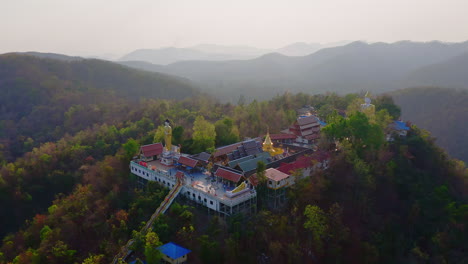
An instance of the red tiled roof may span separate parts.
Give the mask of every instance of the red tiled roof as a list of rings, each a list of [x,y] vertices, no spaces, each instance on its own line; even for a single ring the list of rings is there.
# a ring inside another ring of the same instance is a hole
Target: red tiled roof
[[[176,175],[174,176],[178,179],[180,179],[184,178],[185,174],[181,171],[177,171]]]
[[[240,142],[239,142],[229,145],[217,148],[213,154],[214,157],[217,157],[228,154],[232,152],[242,145],[246,145],[253,144],[249,142],[259,142],[261,143],[260,138],[256,137],[258,138],[254,138]],[[255,147],[257,146],[256,143],[255,143]]]
[[[163,147],[162,143],[155,143],[153,144],[145,145],[140,147],[140,153],[144,153],[142,154],[146,157],[149,157],[157,155],[160,155],[163,151]]]
[[[241,142],[236,143],[231,145],[221,147],[217,149],[216,150],[213,155],[214,157],[218,157],[230,153],[235,150],[239,146],[243,143]]]
[[[295,170],[304,168],[311,167],[311,157],[302,156],[298,158],[297,159],[297,160],[291,163],[281,163],[280,168],[279,166],[278,170],[284,173],[289,174],[293,173]]]
[[[320,135],[318,134],[313,134],[305,136],[306,139],[309,140],[319,139],[320,137]]]
[[[308,125],[306,124],[311,124],[317,122],[318,124],[318,120],[317,117],[316,117],[312,115],[311,116],[303,117],[298,118],[297,120],[297,124],[301,126]]]
[[[259,182],[258,181],[256,174],[251,175],[248,179],[248,180],[253,186],[257,186]]]
[[[294,172],[294,171],[299,168],[296,168],[294,167],[293,163],[281,163],[280,168],[279,166],[277,170],[281,171],[281,172],[290,174]]]
[[[270,179],[277,182],[282,180],[288,177],[289,175],[285,173],[273,168],[270,168],[265,171],[265,176]]]
[[[270,134],[270,138],[273,140],[279,140],[290,139],[294,139],[297,137],[293,134]]]
[[[222,168],[218,168],[215,173],[215,176],[224,178],[225,179],[236,183],[239,182],[239,181],[242,176],[243,175],[227,170]]]
[[[198,161],[190,158],[189,157],[181,156],[178,161],[180,163],[187,166],[194,167],[197,165]]]

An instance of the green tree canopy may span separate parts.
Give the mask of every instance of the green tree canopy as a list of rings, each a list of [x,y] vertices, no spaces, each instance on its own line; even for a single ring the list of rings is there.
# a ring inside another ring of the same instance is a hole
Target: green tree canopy
[[[216,136],[215,126],[208,121],[202,116],[197,116],[194,123],[193,130],[193,136],[192,134],[193,141],[192,148],[192,152],[197,153],[210,149],[214,149]]]
[[[146,240],[144,252],[146,259],[147,263],[150,264],[155,264],[159,263],[159,262],[162,257],[162,255],[158,248],[158,247],[162,245],[157,234],[155,232],[149,231],[146,235]]]

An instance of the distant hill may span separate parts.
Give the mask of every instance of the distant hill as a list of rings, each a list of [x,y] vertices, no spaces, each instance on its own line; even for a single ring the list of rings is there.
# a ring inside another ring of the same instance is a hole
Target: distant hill
[[[180,99],[192,96],[192,95],[198,92],[191,83],[186,79],[161,73],[153,73],[137,70],[107,61],[92,59],[81,59],[77,57],[70,57],[63,55],[54,55],[53,57],[61,56],[59,60],[55,59],[46,59],[51,57],[49,54],[43,54],[37,53],[32,55],[13,54],[8,54],[0,55],[0,77],[3,83],[12,82],[13,84],[20,79],[24,81],[38,83],[49,78],[56,78],[62,81],[69,81],[71,86],[82,87],[89,89],[107,90],[120,96],[136,99],[143,97],[175,99]],[[2,84],[0,88],[6,89]]]
[[[212,61],[235,60],[244,59],[251,59],[261,54],[246,54],[226,53],[206,52],[201,50],[203,49],[198,50],[193,48],[180,48],[166,47],[168,48],[154,49],[142,49],[136,50],[130,53],[125,55],[118,60],[121,61],[140,61],[149,62],[154,64],[158,64],[165,65],[181,61],[191,61],[195,60]]]
[[[84,59],[82,57],[74,56],[70,56],[62,54],[52,53],[33,52],[31,51],[32,52],[17,53],[20,54],[30,55],[32,56],[42,58],[52,59],[64,61],[75,61]]]
[[[286,46],[281,48],[275,51],[277,52],[284,55],[291,56],[302,56],[311,54],[323,48],[324,48],[324,46],[318,43],[310,43],[310,44],[302,42],[298,42]]]
[[[244,60],[253,59],[269,53],[278,53],[289,56],[302,56],[309,55],[323,48],[338,46],[344,45],[349,42],[343,41],[332,43],[323,44],[313,43],[306,43],[302,42],[294,43],[278,49],[263,49],[247,46],[229,46],[210,44],[201,44],[184,48],[179,48],[169,47],[157,49],[139,49],[132,52],[121,57],[118,61],[122,62],[129,61],[140,61],[160,65],[165,65],[183,61],[215,61],[238,60]]]
[[[410,74],[415,72],[419,69],[430,65],[440,63],[468,52],[468,42],[456,43],[429,42],[425,43],[405,41],[390,44],[378,43],[370,44],[362,42],[354,42],[344,46],[322,49],[310,55],[291,57],[278,54],[269,54],[249,60],[209,61],[183,61],[156,68],[156,70],[188,78],[197,83],[202,87],[224,100],[235,101],[242,94],[249,99],[265,99],[286,91],[299,92],[320,93],[328,91],[346,93],[367,90],[375,92],[383,92],[390,91],[405,87],[404,82]]]
[[[297,42],[275,50],[275,52],[288,56],[304,56],[309,55],[318,51],[321,49],[347,45],[351,42],[349,41],[340,41],[338,42],[334,42],[322,44],[320,43],[313,43]]]
[[[29,137],[36,142],[44,142],[59,138],[65,133],[71,133],[83,129],[104,117],[109,121],[116,122],[121,121],[118,111],[130,111],[130,109],[114,109],[120,102],[124,102],[128,105],[137,104],[142,98],[181,99],[196,96],[200,92],[186,79],[172,76],[165,74],[142,71],[106,61],[91,59],[77,59],[69,60],[62,56],[60,60],[53,59],[39,58],[37,54],[31,55],[13,53],[0,55],[0,148],[5,148],[10,150],[12,156],[23,152],[23,141]],[[41,57],[49,57],[49,54],[42,54]]]
[[[408,74],[404,80],[402,86],[410,87],[419,86],[440,86],[456,88],[468,88],[468,52],[461,55],[453,57],[438,63],[422,67]]]
[[[409,120],[419,127],[430,131],[433,136],[437,138],[437,145],[442,147],[453,157],[464,161],[468,164],[468,140],[466,140],[468,133],[468,90],[461,90],[442,88],[425,87],[423,88],[410,88],[397,91],[392,93],[395,103],[402,107],[402,120]]]
[[[211,44],[199,44],[188,48],[190,49],[197,50],[201,52],[219,54],[231,54],[245,57],[249,56],[253,57],[257,57],[262,55],[273,51],[269,49],[264,49],[247,46],[239,46],[241,45],[234,46],[230,46]]]

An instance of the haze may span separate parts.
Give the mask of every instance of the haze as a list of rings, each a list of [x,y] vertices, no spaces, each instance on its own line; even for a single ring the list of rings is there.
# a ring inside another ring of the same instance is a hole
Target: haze
[[[346,40],[359,40],[393,42],[400,40],[426,41],[435,40],[451,42],[464,41],[468,39],[468,17],[465,12],[468,8],[468,1],[458,0],[411,0],[386,0],[382,1],[368,0],[335,0],[281,1],[263,0],[257,1],[239,0],[235,1],[207,0],[194,1],[170,0],[137,0],[133,1],[123,0],[84,0],[76,1],[54,0],[16,0],[14,1],[2,1],[0,12],[0,53],[16,51],[35,51],[60,53],[84,56],[105,54],[118,56],[139,48],[158,48],[168,46],[185,47],[202,43],[211,43],[225,45],[246,45],[262,48],[278,48],[297,41],[322,43]]]

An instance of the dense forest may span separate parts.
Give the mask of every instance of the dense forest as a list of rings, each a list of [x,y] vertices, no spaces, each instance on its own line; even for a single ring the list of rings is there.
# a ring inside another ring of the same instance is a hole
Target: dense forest
[[[198,92],[183,82],[158,83],[145,91],[146,85],[127,87],[115,77],[111,79],[122,84],[114,89],[112,83],[92,82],[93,77],[84,78],[87,82],[72,78],[81,69],[97,69],[105,63],[98,61],[61,62],[16,55],[5,55],[0,58],[0,63],[11,60],[27,61],[26,65],[17,68],[2,67],[0,89],[2,94],[1,127],[2,152],[0,174],[1,230],[0,263],[108,263],[128,239],[133,237],[138,242],[132,245],[141,258],[151,256],[151,245],[174,241],[192,250],[189,262],[198,263],[466,263],[468,247],[468,172],[463,162],[452,159],[434,144],[434,138],[425,130],[412,126],[408,136],[388,143],[385,139],[389,121],[400,116],[400,110],[389,96],[375,97],[376,114],[373,118],[355,111],[363,95],[351,94],[342,97],[332,93],[316,95],[286,93],[267,101],[233,104],[224,104]],[[163,122],[167,117],[174,125],[174,144],[181,144],[183,152],[194,153],[234,142],[240,139],[278,132],[291,124],[296,118],[296,109],[305,105],[313,106],[321,118],[327,121],[319,147],[331,154],[331,167],[299,181],[288,190],[288,206],[278,211],[271,211],[259,204],[258,213],[251,216],[241,214],[223,220],[181,199],[154,223],[154,231],[143,237],[138,231],[169,191],[156,184],[149,184],[143,189],[136,188],[136,178],[130,174],[128,164],[140,145],[158,140]],[[132,75],[147,75],[119,66],[110,65],[122,79],[127,71]],[[44,70],[59,67],[53,74]],[[157,94],[161,90],[159,96],[148,97],[146,93]],[[74,63],[89,65],[75,68]],[[164,89],[173,85],[180,89]]]
[[[123,113],[131,112],[134,104],[138,104],[141,98],[178,99],[188,98],[200,93],[187,80],[162,74],[145,72],[132,69],[114,63],[97,60],[87,60],[72,58],[68,61],[47,59],[21,54],[5,54],[0,56],[0,113],[0,157],[10,161],[25,152],[31,150],[42,142],[58,140],[67,133],[75,133],[96,123],[103,123],[112,124],[125,121]]]
[[[391,94],[395,101],[402,109],[402,120],[409,120],[416,125],[429,131],[436,139],[437,145],[443,148],[453,157],[468,162],[468,141],[465,139],[468,134],[468,123],[465,121],[468,120],[468,90],[455,89],[432,87],[422,87],[418,88],[410,88],[397,91]]]

